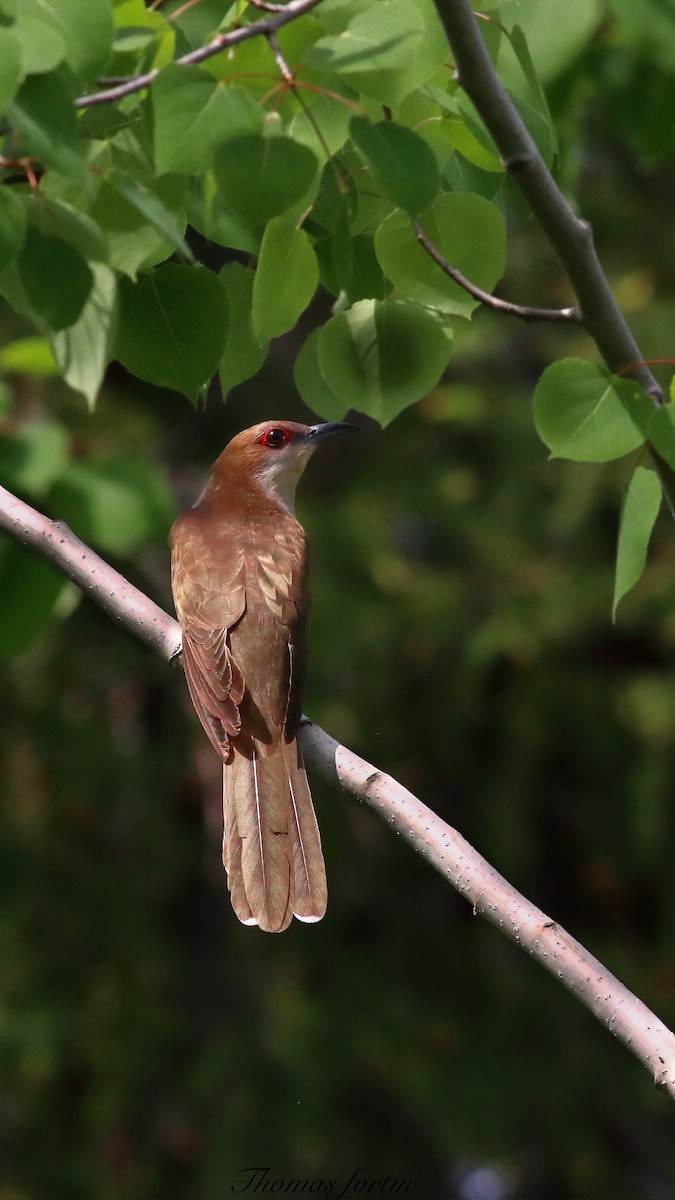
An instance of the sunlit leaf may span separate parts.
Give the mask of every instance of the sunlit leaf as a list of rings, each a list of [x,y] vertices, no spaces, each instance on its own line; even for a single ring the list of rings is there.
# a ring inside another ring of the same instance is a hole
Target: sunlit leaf
[[[87,399],[89,406],[93,407],[112,353],[112,346],[116,330],[117,304],[117,285],[115,273],[105,264],[97,263],[92,265],[93,288],[77,321],[68,328],[54,335],[53,340],[54,353],[64,379],[73,389],[82,393]]]
[[[534,420],[539,435],[554,457],[564,457],[579,461],[608,461],[620,457],[639,446],[645,439],[653,409],[650,399],[637,383],[612,375],[606,368],[583,360],[565,359],[554,363],[543,372],[534,394]]]
[[[253,326],[259,341],[264,342],[291,329],[314,295],[319,279],[319,271],[316,255],[307,235],[303,230],[297,229],[284,218],[276,218],[268,223],[262,242],[253,288]]]
[[[621,512],[617,552],[613,612],[615,619],[617,607],[621,599],[638,581],[644,570],[650,537],[661,505],[662,491],[658,477],[652,468],[638,465],[633,472],[625,493]]]
[[[491,291],[503,273],[505,250],[505,231],[503,217],[494,204],[480,196],[460,193],[447,193],[438,196],[431,207],[420,216],[420,224],[432,243],[448,263],[484,291]],[[449,277],[420,245],[407,214],[397,211],[390,215],[376,232],[375,248],[385,273],[401,293],[419,302],[451,314],[470,316],[479,302]]]
[[[210,167],[215,149],[223,141],[236,135],[261,132],[263,124],[263,111],[245,88],[215,80],[213,76],[197,67],[173,65],[165,68],[154,82],[151,91],[153,109],[155,154],[158,171],[203,172]]]
[[[313,412],[327,420],[341,420],[352,406],[350,402],[338,399],[328,386],[321,370],[318,355],[319,340],[322,333],[322,328],[318,328],[307,337],[296,359],[294,370],[295,382],[302,399]]]
[[[404,408],[428,394],[438,381],[449,360],[451,349],[451,333],[446,323],[438,316],[416,304],[404,301],[378,301],[366,299],[358,302],[345,312],[330,319],[323,328],[318,344],[318,360],[326,385],[342,402],[366,412],[382,424],[388,423]]]
[[[25,374],[29,374],[48,377],[59,373],[59,368],[50,344],[46,337],[35,336],[19,339],[0,348],[0,368],[6,371]]]

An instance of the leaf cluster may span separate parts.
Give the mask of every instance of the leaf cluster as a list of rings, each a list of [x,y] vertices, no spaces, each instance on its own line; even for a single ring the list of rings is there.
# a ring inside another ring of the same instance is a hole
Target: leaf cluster
[[[0,294],[38,329],[51,346],[56,370],[93,405],[112,357],[147,382],[176,388],[195,400],[217,371],[225,393],[261,368],[272,339],[292,329],[320,286],[332,297],[332,315],[303,348],[296,377],[303,397],[319,414],[335,417],[354,405],[385,423],[436,385],[450,358],[452,318],[469,318],[477,305],[419,247],[412,223],[417,218],[448,260],[486,291],[494,287],[504,269],[504,224],[499,197],[504,175],[492,143],[458,88],[433,0],[360,0],[349,5],[332,0],[280,27],[272,39],[259,34],[192,62],[215,38],[228,39],[241,17],[238,5],[217,15],[213,4],[196,11],[147,10],[142,1],[13,0],[2,5],[5,143],[0,192]],[[218,274],[193,260],[189,229],[226,248],[232,261]],[[130,80],[149,73],[151,86],[113,89],[108,103],[99,103],[99,76]],[[532,99],[533,124],[554,140],[541,88]],[[529,57],[514,34],[525,90],[533,79]],[[485,28],[494,54],[501,35],[495,24]],[[252,8],[244,17],[254,26],[261,12]]]

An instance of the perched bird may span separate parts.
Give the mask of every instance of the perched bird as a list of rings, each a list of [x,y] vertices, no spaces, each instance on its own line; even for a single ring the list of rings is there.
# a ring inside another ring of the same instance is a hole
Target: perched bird
[[[223,762],[224,860],[233,908],[241,922],[272,932],[284,931],[294,915],[303,922],[319,921],[326,911],[327,885],[319,832],[296,734],[300,722],[307,653],[306,630],[310,604],[304,531],[293,514],[296,484],[315,448],[328,437],[356,427],[338,421],[309,426],[290,422],[263,422],[235,436],[222,452],[196,505],[177,519],[171,530],[173,596],[183,638],[183,664],[191,698],[202,725]]]

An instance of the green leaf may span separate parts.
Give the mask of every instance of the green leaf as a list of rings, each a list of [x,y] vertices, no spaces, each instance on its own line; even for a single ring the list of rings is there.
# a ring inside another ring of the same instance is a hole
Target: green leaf
[[[255,227],[284,212],[305,195],[318,172],[318,162],[314,154],[306,147],[285,136],[265,136],[250,134],[227,139],[215,153],[214,170],[217,184],[228,207]]]
[[[431,207],[421,215],[420,224],[431,241],[450,265],[458,269],[472,282],[486,291],[491,291],[503,273],[505,252],[505,234],[504,221],[498,208],[485,198],[467,193],[447,193],[438,196]],[[418,302],[438,309],[443,312],[468,317],[480,303],[445,274],[442,270],[419,244],[407,215],[399,210],[388,216],[375,235],[375,249],[384,270],[399,292]]]
[[[131,206],[166,238],[176,250],[180,250],[189,262],[194,262],[194,257],[184,238],[185,222],[177,220],[177,215],[170,210],[158,194],[127,174],[110,177],[110,184],[121,193]]]
[[[321,371],[318,355],[319,341],[324,327],[319,327],[307,337],[296,359],[294,370],[294,375],[297,388],[306,405],[314,412],[327,420],[341,420],[350,409],[352,403],[338,399],[328,386]]]
[[[229,317],[225,349],[219,367],[220,380],[224,398],[238,384],[256,374],[267,356],[268,347],[266,343],[261,344],[254,334],[252,318],[252,300],[255,275],[253,271],[234,261],[222,268],[219,277],[226,291],[229,305]]]
[[[23,77],[23,61],[20,41],[12,31],[0,26],[0,110],[4,109],[8,102],[12,100]]]
[[[349,131],[350,109],[347,105],[335,100],[332,96],[308,92],[305,96],[302,110],[296,113],[290,124],[289,133],[294,140],[306,146],[321,160],[325,158],[326,148],[333,155],[342,147],[347,139]],[[343,88],[344,91],[351,93],[349,88]]]
[[[140,268],[149,266],[168,257],[178,245],[192,257],[182,238],[185,222],[182,200],[183,181],[177,176],[166,176],[156,181],[152,191],[128,177],[120,178],[114,175],[101,182],[89,213],[104,231],[107,239],[109,265],[134,278]],[[149,210],[154,218],[151,222],[146,215]]]
[[[152,85],[151,92],[154,123],[154,137],[156,164],[159,172],[175,171],[199,174],[210,168],[215,149],[227,137],[262,132],[264,118],[262,109],[245,88],[216,80],[207,72],[197,67],[172,64],[164,69]]]
[[[225,208],[212,172],[208,172],[202,177],[191,177],[187,183],[185,206],[188,223],[206,238],[230,249],[238,249],[250,254],[258,254],[261,238],[259,231],[254,230],[242,219]]]
[[[124,278],[120,281],[120,319],[115,355],[130,371],[151,383],[180,390],[194,400],[215,371],[224,352],[227,340],[228,302],[221,280],[205,268],[169,264],[141,275],[136,283]]]
[[[0,270],[17,256],[24,243],[26,227],[26,215],[24,206],[20,198],[7,186],[0,186]]]
[[[500,7],[499,22],[506,27],[518,24],[524,32],[538,75],[546,82],[560,75],[586,46],[593,30],[603,18],[604,7],[599,0],[547,0],[545,5],[539,0],[509,0]],[[502,39],[498,60],[499,71],[507,86],[517,86],[518,65],[507,40]],[[652,14],[645,11],[647,0],[637,0],[638,23],[646,30],[653,29]],[[670,13],[666,18],[664,10],[664,24],[669,24],[672,31],[672,19]],[[655,0],[654,9],[662,7],[659,0]],[[622,0],[612,0],[615,5]]]
[[[675,404],[672,402],[652,411],[648,429],[649,438],[655,448],[670,467],[675,469]]]
[[[649,397],[636,383],[614,376],[604,367],[576,359],[565,359],[552,364],[543,372],[534,394],[534,420],[539,435],[554,457],[565,457],[575,461],[602,462],[618,458],[638,447],[646,438],[649,421],[653,410]]]
[[[395,105],[408,93],[431,77],[448,56],[448,47],[432,0],[381,0],[378,4],[359,8],[354,4],[340,6],[349,22],[334,33],[318,41],[305,52],[305,61],[313,68],[342,76],[366,95],[386,104]]]
[[[32,307],[48,328],[55,331],[63,329],[75,322],[80,314],[92,289],[93,279],[91,271],[85,261],[75,249],[61,237],[43,234],[37,229],[33,229],[19,256],[18,262],[20,277]]]
[[[370,175],[377,188],[391,201],[412,216],[416,216],[431,204],[439,188],[439,175],[434,154],[423,140],[411,130],[388,120],[374,125],[360,117],[353,117],[350,123],[350,134],[352,141],[368,165]]]
[[[327,387],[342,401],[367,413],[383,424],[388,423],[404,408],[428,394],[437,383],[449,360],[451,348],[451,331],[441,318],[416,304],[403,301],[378,301],[366,299],[358,302],[346,312],[334,317],[323,327],[318,346],[319,365]]]
[[[53,336],[53,351],[64,378],[71,388],[85,395],[90,408],[93,408],[110,358],[116,329],[117,307],[117,286],[115,273],[106,264],[96,263],[92,265],[93,285],[90,295],[78,320],[69,328]]]
[[[59,368],[50,344],[46,337],[34,336],[19,339],[5,346],[0,349],[0,368],[8,372],[49,377],[59,373]]]
[[[40,22],[45,34],[49,29],[52,42],[56,35],[62,41],[65,53],[65,59],[76,75],[85,80],[93,79],[104,69],[110,56],[113,32],[113,18],[110,0],[21,0],[19,10],[19,33],[23,21]]]
[[[260,342],[266,342],[272,337],[281,335],[293,327],[313,296],[319,281],[319,273],[316,255],[305,232],[296,228],[284,218],[276,218],[268,223],[263,239],[253,287],[253,327]]]
[[[34,553],[18,545],[10,544],[0,556],[0,656],[7,658],[23,653],[43,630],[49,621],[60,612],[65,615],[77,601],[79,593],[62,574]]]
[[[484,171],[503,174],[504,168],[501,160],[487,149],[461,117],[442,120],[441,127],[444,136],[452,147],[461,153],[468,162]]]
[[[59,200],[49,200],[41,193],[27,199],[26,209],[29,225],[28,239],[32,238],[34,229],[37,228],[41,234],[58,236],[68,243],[86,260],[102,261],[107,258],[108,250],[106,240],[99,225],[92,217],[69,204]]]
[[[66,56],[66,46],[64,38],[57,28],[51,22],[43,20],[36,13],[26,16],[21,15],[14,28],[20,41],[23,70],[24,75],[44,73],[53,70]]]
[[[5,486],[15,491],[38,497],[43,495],[67,467],[69,460],[69,439],[60,423],[49,421],[33,421],[22,425],[16,434],[0,436],[0,476]]]
[[[423,29],[423,19],[415,5],[407,0],[381,0],[376,7],[370,6],[352,16],[345,30],[338,34],[320,39],[305,53],[305,61],[315,69],[360,77],[378,71],[395,71],[406,67],[418,48]]]
[[[16,152],[22,155],[34,155],[46,165],[71,177],[79,182],[85,182],[85,166],[81,151],[82,145],[76,122],[72,88],[60,68],[57,72],[29,77],[22,85],[15,98],[5,109],[7,119],[19,135]]]
[[[662,491],[658,477],[652,468],[638,465],[635,469],[625,492],[620,521],[613,606],[613,619],[616,618],[617,607],[621,599],[638,581],[644,570],[650,537],[661,505]]]

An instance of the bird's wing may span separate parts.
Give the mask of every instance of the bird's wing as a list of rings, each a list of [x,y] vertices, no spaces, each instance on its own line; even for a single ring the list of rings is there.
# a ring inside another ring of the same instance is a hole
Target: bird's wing
[[[266,604],[283,629],[287,646],[287,664],[281,683],[279,723],[284,728],[286,739],[290,741],[295,736],[302,709],[307,658],[306,629],[309,616],[309,595],[306,560],[303,537],[288,536],[277,538],[258,559],[258,582]]]
[[[245,686],[241,670],[232,655],[228,641],[229,630],[240,620],[246,608],[245,568],[244,555],[236,546],[227,547],[219,546],[217,557],[212,554],[200,530],[186,521],[181,525],[179,520],[173,529],[172,587],[176,609],[183,635],[183,664],[192,701],[203,726],[218,753],[226,760],[230,752],[229,739],[240,732],[241,724],[239,709]]]

